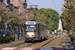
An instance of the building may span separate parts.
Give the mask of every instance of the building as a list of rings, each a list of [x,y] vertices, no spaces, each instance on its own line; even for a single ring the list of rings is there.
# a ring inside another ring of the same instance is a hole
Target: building
[[[27,8],[27,11],[30,12],[33,10],[38,10],[38,8]]]
[[[1,3],[7,7],[11,7],[9,8],[13,10],[12,8],[17,9],[20,11],[24,11],[22,10],[27,9],[27,0],[0,0]]]

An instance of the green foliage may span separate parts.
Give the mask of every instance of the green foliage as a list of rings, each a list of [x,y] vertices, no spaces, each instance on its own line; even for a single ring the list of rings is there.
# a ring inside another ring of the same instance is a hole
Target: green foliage
[[[11,41],[15,41],[15,36],[10,35],[9,37]]]
[[[4,36],[3,39],[3,43],[6,43],[11,41],[15,41],[15,37],[12,35],[8,36]],[[0,40],[1,42],[1,38],[0,36]]]
[[[64,8],[63,12],[61,16],[63,23],[64,28],[68,30],[69,30],[73,29],[71,28],[75,26],[74,22],[75,23],[74,21],[75,21],[75,20],[74,20],[75,16],[74,12],[75,14],[75,8],[73,7],[75,7],[74,3],[75,5],[75,0],[63,0],[65,1]]]
[[[35,20],[38,21],[42,22],[46,24],[47,22],[47,16],[46,16],[43,14],[38,10],[34,10],[28,13],[28,18],[29,20],[33,20],[34,18],[34,14],[37,14],[35,16]]]
[[[72,43],[73,43],[73,38],[72,34],[70,34],[68,35]]]
[[[23,24],[27,19],[25,15],[26,14],[24,9],[22,12],[16,11],[18,13],[15,13],[15,11],[10,11],[10,9],[5,7],[6,6],[4,6],[0,4],[0,20],[3,24],[3,22],[7,22],[11,24],[13,27],[14,24],[19,25],[17,24],[23,25]]]
[[[47,15],[48,18],[47,22],[49,31],[50,30],[54,30],[58,28],[58,24],[59,16],[58,12],[50,8],[41,8],[40,10],[43,14]]]
[[[9,36],[4,36],[3,39],[4,44],[6,42],[10,42],[10,40]]]

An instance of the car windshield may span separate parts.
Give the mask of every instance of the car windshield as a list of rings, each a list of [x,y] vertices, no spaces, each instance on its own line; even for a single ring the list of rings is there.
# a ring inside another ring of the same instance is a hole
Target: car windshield
[[[27,25],[26,27],[26,31],[34,31],[36,29],[35,26],[36,25]]]

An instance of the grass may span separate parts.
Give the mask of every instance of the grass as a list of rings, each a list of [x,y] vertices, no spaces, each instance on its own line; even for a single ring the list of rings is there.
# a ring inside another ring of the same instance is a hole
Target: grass
[[[9,47],[19,47],[19,45],[12,45]]]
[[[8,47],[6,45],[2,45],[1,47]]]
[[[9,45],[5,44],[7,45],[1,45],[0,47],[19,47],[21,45],[17,45],[24,42],[25,41],[19,41],[16,45],[16,43]]]
[[[49,47],[52,48],[56,48],[56,46],[52,46],[54,47]]]

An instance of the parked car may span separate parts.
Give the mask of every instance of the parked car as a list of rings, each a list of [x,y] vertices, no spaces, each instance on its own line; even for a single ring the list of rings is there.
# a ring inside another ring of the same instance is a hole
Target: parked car
[[[9,36],[9,31],[8,30],[4,30],[2,31],[3,35],[4,36]]]

